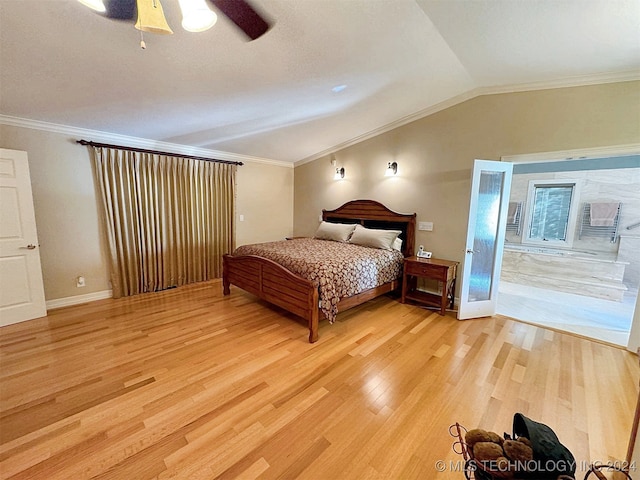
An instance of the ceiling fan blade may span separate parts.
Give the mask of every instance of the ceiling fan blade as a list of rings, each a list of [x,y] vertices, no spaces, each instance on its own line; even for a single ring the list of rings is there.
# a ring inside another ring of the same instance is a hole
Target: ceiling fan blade
[[[136,8],[136,0],[104,0],[104,4],[107,9],[103,15],[109,18],[119,20],[134,20],[136,17],[137,6]]]
[[[261,16],[244,0],[208,0],[243,31],[251,40],[255,40],[268,31],[270,24]]]

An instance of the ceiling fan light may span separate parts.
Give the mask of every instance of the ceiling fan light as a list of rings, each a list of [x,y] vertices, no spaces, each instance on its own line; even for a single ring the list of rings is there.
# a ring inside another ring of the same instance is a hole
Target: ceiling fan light
[[[173,34],[173,32],[167,23],[160,0],[137,0],[137,5],[138,17],[135,26],[138,30],[160,34]]]
[[[105,12],[106,10],[103,0],[78,0],[80,3],[98,12]]]
[[[183,15],[182,26],[185,30],[192,32],[202,32],[212,27],[217,22],[217,15],[209,9],[203,0],[179,0],[180,7]]]

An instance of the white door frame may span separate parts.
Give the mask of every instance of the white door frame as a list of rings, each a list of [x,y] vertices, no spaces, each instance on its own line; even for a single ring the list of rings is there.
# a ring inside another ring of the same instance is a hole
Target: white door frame
[[[469,216],[460,294],[460,302],[458,312],[458,319],[463,320],[494,315],[496,311],[499,281],[506,228],[508,206],[511,183],[513,164],[506,162],[475,160],[473,170],[470,197]],[[503,173],[499,199],[498,211],[493,220],[497,221],[493,246],[493,255],[489,288],[488,298],[480,300],[470,299],[471,275],[473,260],[473,255],[480,253],[475,250],[476,233],[481,177],[483,172]]]
[[[39,249],[27,153],[22,151],[0,149],[0,189],[2,226],[0,225],[0,315],[0,326],[3,326],[35,318],[46,316],[46,309]]]

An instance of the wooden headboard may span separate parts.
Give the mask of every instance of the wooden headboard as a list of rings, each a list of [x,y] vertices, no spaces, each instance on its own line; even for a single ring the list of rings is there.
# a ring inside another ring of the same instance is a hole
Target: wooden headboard
[[[411,256],[415,254],[415,241],[416,213],[410,214],[400,214],[392,211],[382,204],[372,200],[353,200],[334,210],[322,210],[322,217],[324,221],[338,223],[358,223],[368,228],[384,229],[389,230],[401,230],[402,234],[399,236],[403,241],[403,253],[405,257]]]

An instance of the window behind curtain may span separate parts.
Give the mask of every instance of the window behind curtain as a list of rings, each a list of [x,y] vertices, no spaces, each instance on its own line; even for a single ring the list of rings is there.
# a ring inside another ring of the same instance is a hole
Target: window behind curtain
[[[114,298],[159,290],[220,277],[222,273],[222,254],[232,252],[234,245],[235,177],[236,165],[171,156],[159,155],[93,146],[94,173],[102,202],[103,219],[107,233],[111,264],[111,278]]]

